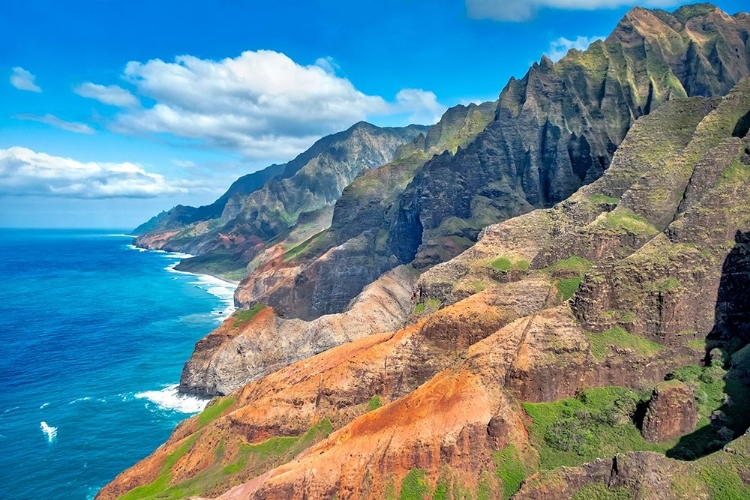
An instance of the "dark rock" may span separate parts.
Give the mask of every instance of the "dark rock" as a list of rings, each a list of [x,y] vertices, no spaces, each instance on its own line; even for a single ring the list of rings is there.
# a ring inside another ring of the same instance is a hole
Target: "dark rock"
[[[655,388],[648,406],[642,427],[642,433],[645,439],[652,442],[662,442],[671,440],[689,433],[695,430],[698,418],[696,404],[692,390],[682,382],[676,380],[672,380],[660,384]]]

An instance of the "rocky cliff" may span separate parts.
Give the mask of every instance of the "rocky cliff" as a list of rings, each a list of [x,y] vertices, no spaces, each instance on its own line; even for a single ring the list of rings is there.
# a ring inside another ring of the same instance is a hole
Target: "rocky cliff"
[[[203,413],[181,424],[166,444],[104,488],[98,498],[351,498],[747,498],[750,493],[750,464],[745,433],[750,425],[750,316],[747,292],[750,280],[750,137],[747,133],[750,104],[750,79],[745,79],[724,98],[673,99],[635,122],[601,177],[550,208],[538,209],[484,229],[474,247],[420,275],[408,324],[395,330],[366,336],[286,366],[213,401]],[[247,321],[275,323],[262,309]],[[665,428],[656,422],[681,421],[680,425]],[[645,439],[655,427],[661,429],[656,439]],[[241,324],[248,310],[234,316]]]
[[[322,138],[292,161],[282,165],[273,165],[265,169],[238,179],[223,196],[211,205],[197,208],[179,206],[153,219],[137,229],[136,246],[189,253],[199,257],[181,262],[177,269],[195,272],[206,272],[241,279],[246,273],[245,267],[273,240],[283,240],[296,230],[296,236],[292,237],[290,243],[296,242],[298,238],[307,238],[330,224],[330,212],[325,210],[339,198],[343,189],[364,171],[378,167],[394,158],[397,149],[428,129],[415,125],[398,128],[377,127],[365,122],[359,122],[345,131]],[[318,217],[325,212],[327,217]]]

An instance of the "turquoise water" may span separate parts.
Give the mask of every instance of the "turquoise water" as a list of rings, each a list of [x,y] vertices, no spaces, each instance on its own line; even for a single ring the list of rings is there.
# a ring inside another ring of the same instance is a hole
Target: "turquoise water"
[[[173,254],[139,251],[130,246],[131,239],[108,232],[0,230],[0,455],[0,499],[88,499],[116,475],[150,453],[168,437],[176,423],[203,408],[204,400],[177,397],[176,387],[183,365],[197,341],[213,329],[231,309],[231,286],[213,278],[177,273],[169,268],[179,260]]]

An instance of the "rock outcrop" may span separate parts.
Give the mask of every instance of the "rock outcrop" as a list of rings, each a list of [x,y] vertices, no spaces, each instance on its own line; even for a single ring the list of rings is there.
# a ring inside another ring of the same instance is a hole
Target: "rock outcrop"
[[[695,430],[698,417],[694,394],[687,385],[677,379],[657,384],[650,399],[642,425],[642,433],[645,439],[652,442],[665,442],[687,434]]]
[[[366,288],[352,303],[349,309],[343,313],[324,316],[310,322],[279,317],[272,308],[260,306],[248,311],[242,311],[226,320],[221,326],[196,344],[195,351],[183,369],[179,388],[180,392],[205,396],[225,395],[250,382],[297,361],[308,358],[336,346],[376,333],[395,330],[403,325],[411,310],[412,287],[417,276],[403,266],[391,271]]]

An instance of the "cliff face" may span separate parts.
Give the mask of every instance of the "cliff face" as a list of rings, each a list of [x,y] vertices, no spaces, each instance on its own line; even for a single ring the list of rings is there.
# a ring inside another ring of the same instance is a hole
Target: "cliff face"
[[[153,219],[137,229],[136,245],[195,254],[199,258],[184,260],[178,268],[187,271],[200,271],[240,278],[246,274],[245,268],[274,238],[283,239],[295,230],[306,238],[313,235],[307,227],[297,227],[297,222],[301,215],[304,220],[311,219],[338,199],[343,189],[362,172],[379,166],[391,160],[400,146],[410,142],[428,128],[415,125],[399,128],[382,128],[361,121],[345,131],[322,138],[292,161],[282,165],[273,165],[261,171],[239,178],[223,196],[211,205],[197,208],[179,206]],[[330,213],[327,222],[323,227],[330,223]]]
[[[240,285],[236,294],[236,303],[244,308],[257,303],[271,305],[282,315],[308,320],[324,315],[343,311],[365,286],[396,265],[397,261],[388,248],[386,230],[388,211],[418,169],[433,155],[453,151],[476,136],[493,117],[495,104],[488,102],[480,105],[458,106],[450,109],[437,124],[431,127],[426,136],[420,135],[414,141],[399,148],[394,161],[366,172],[346,187],[334,207],[331,227],[285,252],[281,265],[263,265],[268,259],[263,260]]]
[[[421,270],[455,257],[473,244],[482,228],[541,207],[549,207],[569,197],[582,186],[600,178],[635,120],[674,98],[723,95],[750,72],[750,20],[744,13],[732,17],[711,6],[681,9],[674,13],[633,8],[606,40],[592,44],[586,51],[572,51],[556,64],[545,57],[520,80],[511,79],[501,94],[491,120],[483,121],[487,111],[477,109],[473,118],[464,110],[452,109],[440,122],[454,126],[433,126],[425,141],[429,156],[406,156],[385,169],[370,173],[345,191],[334,210],[332,231],[317,237],[306,253],[299,254],[294,279],[277,280],[272,290],[259,289],[256,282],[267,279],[262,272],[250,275],[237,291],[237,303],[244,308],[255,303],[270,304],[287,315],[307,319],[344,310],[349,301],[385,270],[408,262]],[[455,135],[460,126],[467,130],[449,143],[455,148],[428,148],[442,134]]]
[[[746,498],[750,492],[750,469],[745,432],[750,426],[750,343],[747,297],[750,281],[750,140],[745,125],[750,106],[750,79],[743,80],[727,97],[672,100],[634,124],[603,176],[549,209],[539,209],[484,229],[476,246],[422,274],[416,286],[410,324],[394,331],[369,335],[286,366],[214,401],[204,413],[181,424],[167,443],[102,490],[99,498],[115,498],[126,493],[135,498],[195,496],[230,498],[573,498],[630,497],[657,498]],[[668,421],[681,415],[687,423],[652,443],[643,437],[655,420]],[[274,323],[263,310],[249,321]],[[677,387],[681,397],[670,401],[666,394]],[[696,412],[696,430],[692,430],[692,409]],[[694,394],[693,407],[684,395]]]

